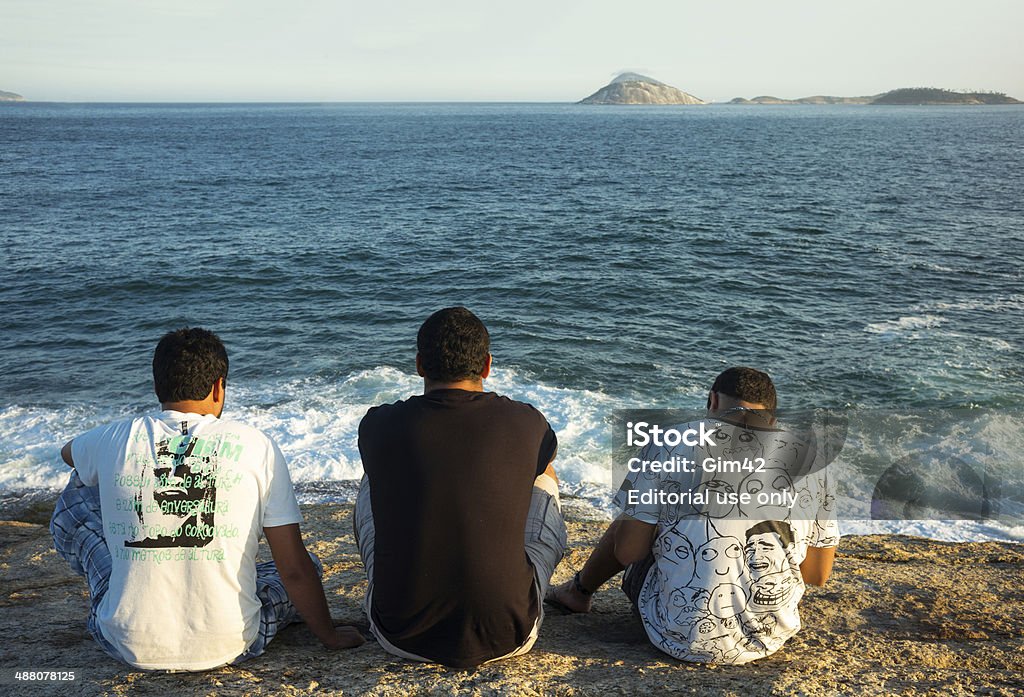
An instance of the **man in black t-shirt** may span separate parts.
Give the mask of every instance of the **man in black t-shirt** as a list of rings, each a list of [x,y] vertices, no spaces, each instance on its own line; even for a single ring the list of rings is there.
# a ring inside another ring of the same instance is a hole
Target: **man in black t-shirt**
[[[566,537],[553,463],[558,440],[543,416],[534,407],[482,390],[491,366],[488,331],[471,311],[457,306],[436,312],[420,328],[417,339],[416,371],[424,378],[424,394],[370,409],[359,426],[359,446],[364,472],[354,515],[356,538],[369,581],[365,604],[371,630],[386,651],[407,658],[465,668],[527,652],[535,641],[543,616],[542,604],[554,570],[566,550]]]

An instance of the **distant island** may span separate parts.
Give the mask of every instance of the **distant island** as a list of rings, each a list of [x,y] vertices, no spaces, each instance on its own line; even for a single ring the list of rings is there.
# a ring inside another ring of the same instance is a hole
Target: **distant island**
[[[770,96],[761,96],[748,99],[737,97],[728,104],[749,105],[808,104],[816,105],[831,104],[899,105],[973,105],[996,104],[1019,104],[1024,103],[1003,93],[995,92],[962,92],[933,88],[901,88],[877,95],[856,97],[814,96],[795,99],[782,99]]]
[[[904,88],[891,91],[881,95],[871,103],[876,104],[905,105],[931,105],[954,104],[974,105],[987,104],[1021,104],[1022,102],[1003,93],[997,92],[958,92],[934,88]]]
[[[688,93],[649,77],[633,73],[622,73],[610,83],[579,102],[579,104],[604,105],[701,105],[707,102]]]
[[[848,97],[817,95],[793,99],[787,99],[771,96],[759,96],[748,99],[739,97],[733,99],[727,104],[742,105],[981,105],[1020,104],[1024,103],[1001,92],[964,92],[933,88],[914,87],[897,89],[880,94]],[[613,81],[577,103],[591,105],[700,105],[708,103],[693,95],[650,77],[630,72],[619,74]]]
[[[795,99],[785,99],[772,96],[759,96],[748,99],[738,97],[731,100],[727,104],[752,105],[777,105],[800,104],[826,105],[835,104],[872,104],[880,95],[857,97],[843,97],[819,95]]]
[[[25,101],[25,98],[21,95],[11,92],[0,90],[0,101]]]

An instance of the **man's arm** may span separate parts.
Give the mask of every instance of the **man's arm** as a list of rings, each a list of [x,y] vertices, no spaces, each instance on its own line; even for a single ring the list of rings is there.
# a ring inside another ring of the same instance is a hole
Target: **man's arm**
[[[71,467],[74,467],[74,464],[72,454],[72,447],[73,439],[64,445],[61,450],[61,457],[66,464]]]
[[[270,547],[274,561],[290,599],[309,628],[328,649],[339,649],[357,647],[366,641],[354,627],[347,626],[335,628],[328,608],[321,581],[314,565],[303,543],[298,523],[264,528],[264,534]]]
[[[559,481],[553,465],[554,458],[552,460],[547,466],[543,474],[547,475],[557,483]]]
[[[614,555],[617,561],[624,567],[644,559],[651,553],[653,541],[656,530],[656,525],[640,521],[624,515],[613,524]]]
[[[642,522],[621,514],[607,529],[582,568],[573,579],[549,590],[549,598],[571,612],[590,612],[593,594],[610,578],[630,564],[644,559],[651,551],[656,525]]]
[[[805,583],[823,587],[830,576],[835,556],[836,547],[808,547],[806,559],[800,565],[801,574]]]

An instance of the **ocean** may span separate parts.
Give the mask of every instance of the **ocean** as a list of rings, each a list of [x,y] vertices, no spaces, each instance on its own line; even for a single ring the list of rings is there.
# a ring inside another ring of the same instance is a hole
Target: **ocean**
[[[554,104],[19,104],[0,106],[0,516],[31,497],[52,496],[67,478],[58,447],[92,425],[155,407],[149,367],[154,344],[165,331],[189,324],[218,331],[231,353],[228,414],[264,429],[282,445],[304,501],[348,500],[361,471],[355,439],[357,423],[368,407],[419,391],[413,363],[417,326],[435,309],[460,303],[476,311],[491,331],[495,373],[487,386],[541,408],[559,433],[562,488],[607,515],[611,483],[610,414],[624,408],[700,409],[713,376],[730,364],[756,365],[775,377],[782,407],[839,409],[860,424],[893,424],[878,415],[930,412],[891,448],[870,452],[874,470],[928,448],[982,467],[994,457],[1010,474],[1024,472],[1024,276],[1024,110],[1016,107],[714,106],[700,107],[594,107]],[[1024,523],[1011,493],[1008,519],[973,521],[850,521],[846,532],[909,532],[947,539],[1024,539]],[[853,463],[876,433],[851,432],[842,458]]]

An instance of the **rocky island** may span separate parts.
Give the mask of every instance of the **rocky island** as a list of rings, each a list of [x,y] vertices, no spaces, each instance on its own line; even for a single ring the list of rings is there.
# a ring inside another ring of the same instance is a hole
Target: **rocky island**
[[[877,97],[870,103],[881,105],[933,105],[956,104],[964,105],[997,104],[1021,104],[1022,102],[1003,93],[995,92],[959,92],[935,88],[903,88],[888,92]]]
[[[772,96],[759,96],[748,99],[739,97],[729,100],[728,104],[753,105],[807,104],[820,105],[843,104],[870,104],[879,96],[847,97],[842,97],[819,95],[794,99],[785,99]]]
[[[820,95],[795,99],[783,99],[771,96],[760,96],[749,99],[738,97],[731,100],[728,104],[751,105],[779,105],[802,104],[822,105],[834,104],[889,105],[970,105],[993,104],[1022,104],[1018,100],[1003,93],[995,92],[960,92],[935,88],[901,88],[881,94],[870,96],[846,97],[824,96]]]
[[[25,101],[25,99],[22,95],[11,92],[0,90],[0,102],[9,101]]]
[[[688,93],[649,77],[633,73],[622,73],[610,83],[588,97],[580,101],[579,104],[618,105],[700,105],[706,102]]]

